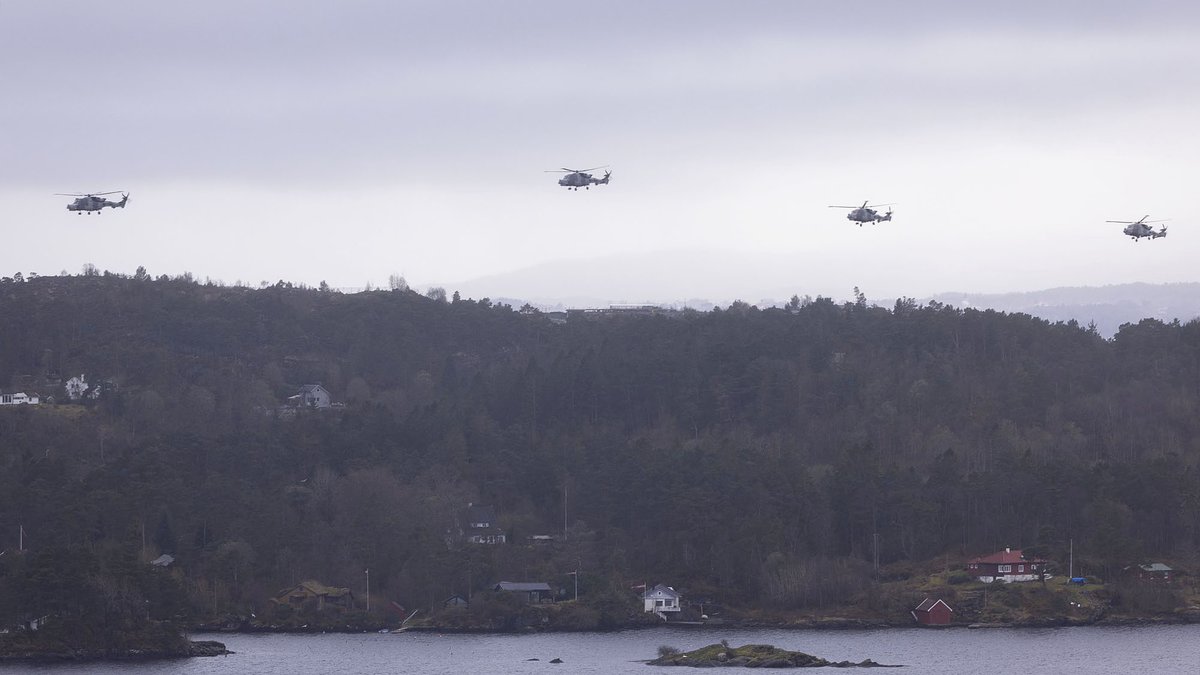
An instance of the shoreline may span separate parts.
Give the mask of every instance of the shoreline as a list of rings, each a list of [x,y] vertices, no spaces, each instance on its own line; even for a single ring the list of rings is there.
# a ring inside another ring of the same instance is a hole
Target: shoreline
[[[762,629],[808,631],[873,630],[895,630],[916,628],[931,630],[964,629],[1025,629],[1175,625],[1200,625],[1200,611],[1171,616],[1134,617],[1128,616],[1089,618],[1053,617],[1019,621],[958,623],[942,626],[925,626],[910,622],[896,622],[879,619],[833,618],[793,621],[734,620],[699,622],[669,622],[653,624],[635,622],[610,628],[567,629],[550,626],[532,626],[515,630],[425,624],[400,628],[383,625],[368,628],[334,627],[290,628],[268,626],[228,628],[200,625],[188,632],[205,635],[230,634],[246,635],[261,634],[299,634],[303,635],[380,633],[395,634],[412,632],[419,633],[506,635],[569,633],[609,633],[632,630],[653,630],[669,627],[696,629],[758,630]]]
[[[189,640],[185,650],[128,649],[117,653],[96,649],[82,649],[54,651],[41,651],[17,650],[12,653],[0,654],[0,665],[20,663],[77,663],[107,661],[142,662],[185,659],[202,657],[225,656],[235,653],[227,649],[225,644],[214,640]]]

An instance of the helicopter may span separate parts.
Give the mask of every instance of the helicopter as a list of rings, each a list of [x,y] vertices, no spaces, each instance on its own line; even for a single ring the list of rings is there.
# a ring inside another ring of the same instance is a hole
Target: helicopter
[[[56,195],[78,197],[72,203],[67,205],[67,210],[77,212],[81,215],[86,212],[89,216],[94,210],[98,215],[103,207],[122,208],[126,206],[129,196],[128,192],[116,191],[108,192],[83,194],[77,193],[56,193]],[[118,202],[107,200],[104,196],[118,193],[122,192],[123,198]]]
[[[603,178],[595,178],[588,172],[607,167],[601,166],[582,170],[563,168],[559,170],[545,171],[552,173],[564,173],[568,174],[558,180],[558,184],[567,188],[577,190],[581,186],[586,189],[590,189],[590,185],[595,184],[597,185],[608,184],[611,175],[611,171],[606,170],[604,174]]]
[[[828,208],[842,208],[851,209],[846,218],[857,223],[861,226],[865,223],[870,222],[876,223],[892,220],[892,211],[890,208],[885,214],[881,215],[874,209],[884,206],[891,206],[891,204],[870,205],[865,200],[861,206],[838,206],[832,205]]]
[[[1105,221],[1110,223],[1127,225],[1123,230],[1124,234],[1130,236],[1135,242],[1144,237],[1153,239],[1167,236],[1167,229],[1164,224],[1157,232],[1148,224],[1153,223],[1167,222],[1165,220],[1147,221],[1148,215],[1145,215],[1137,221]]]

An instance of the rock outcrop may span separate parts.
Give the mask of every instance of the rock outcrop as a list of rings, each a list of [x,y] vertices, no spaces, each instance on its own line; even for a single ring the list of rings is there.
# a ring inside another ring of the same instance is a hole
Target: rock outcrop
[[[667,666],[712,667],[783,668],[816,667],[901,667],[880,664],[868,659],[857,663],[846,661],[834,662],[802,652],[785,650],[769,645],[746,645],[739,647],[730,647],[724,644],[715,644],[688,652],[666,654],[648,662],[652,665]]]

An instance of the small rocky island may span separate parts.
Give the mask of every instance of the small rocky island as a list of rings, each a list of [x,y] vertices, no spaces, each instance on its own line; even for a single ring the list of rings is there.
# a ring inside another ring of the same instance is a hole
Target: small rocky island
[[[783,668],[827,667],[902,667],[897,665],[886,665],[877,663],[869,659],[857,663],[848,661],[834,662],[802,652],[785,650],[769,645],[750,644],[739,647],[731,647],[726,643],[711,645],[687,652],[680,652],[669,647],[659,647],[660,658],[647,662],[651,665],[667,666],[712,667]]]

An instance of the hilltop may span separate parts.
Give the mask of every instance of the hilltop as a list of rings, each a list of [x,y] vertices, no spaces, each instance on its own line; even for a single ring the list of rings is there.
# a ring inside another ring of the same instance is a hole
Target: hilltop
[[[192,622],[251,615],[311,626],[309,609],[284,607],[270,598],[308,578],[351,591],[350,606],[328,623],[369,625],[401,610],[440,611],[448,597],[479,595],[503,580],[545,582],[556,600],[572,596],[575,570],[586,611],[572,616],[573,625],[617,625],[641,613],[629,586],[663,581],[711,604],[813,617],[869,604],[882,588],[880,569],[1021,546],[1061,562],[1073,538],[1077,561],[1113,583],[1128,564],[1162,559],[1187,569],[1200,546],[1196,462],[1200,455],[1200,324],[1146,320],[1122,327],[1111,340],[1078,324],[904,300],[889,308],[818,298],[763,310],[741,302],[704,312],[555,321],[533,309],[459,297],[432,299],[406,290],[346,294],[281,284],[252,290],[142,274],[50,277],[0,283],[0,384],[54,398],[55,404],[0,408],[0,549],[15,550],[19,526],[28,547],[66,574],[81,551],[144,563],[170,552],[176,591],[130,585],[126,599]],[[5,625],[72,608],[48,586],[20,595],[21,569],[7,555],[0,563]],[[461,515],[469,503],[492,506],[504,544],[472,544],[463,539]],[[320,384],[334,406],[294,407],[301,386]],[[62,384],[83,373],[98,396],[70,402]],[[366,570],[370,570],[372,615],[365,615]]]

